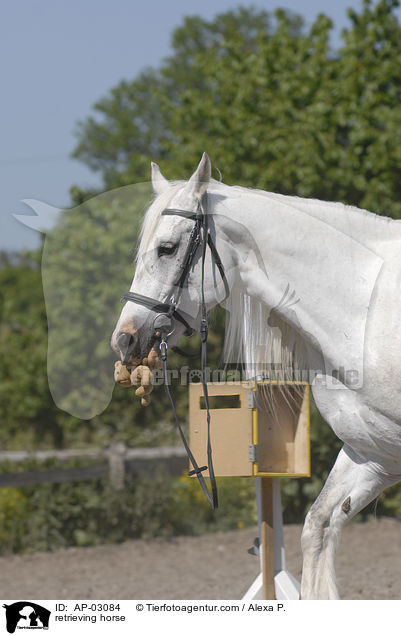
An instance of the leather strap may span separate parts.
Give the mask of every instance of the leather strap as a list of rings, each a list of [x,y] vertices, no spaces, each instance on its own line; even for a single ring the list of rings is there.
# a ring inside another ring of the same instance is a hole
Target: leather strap
[[[196,213],[178,209],[168,208],[163,211],[161,215],[178,215],[196,222],[191,234],[190,239],[181,267],[181,272],[175,284],[178,288],[177,298],[168,303],[164,303],[146,296],[132,292],[123,293],[122,299],[140,304],[156,312],[178,320],[186,327],[186,333],[190,335],[194,332],[187,320],[188,316],[184,317],[176,308],[183,288],[188,277],[193,260],[200,245],[202,249],[201,258],[201,325],[200,329],[201,343],[201,374],[207,417],[207,431],[208,435],[207,448],[207,454],[208,466],[199,467],[190,449],[179,421],[169,387],[167,367],[167,332],[161,329],[161,337],[160,348],[165,391],[174,414],[174,418],[187,454],[193,468],[188,474],[197,476],[203,491],[212,509],[216,509],[218,505],[217,485],[213,465],[210,423],[211,423],[208,391],[206,378],[207,358],[207,343],[208,331],[207,312],[205,298],[205,270],[206,250],[208,246],[223,281],[227,298],[229,294],[229,288],[223,265],[215,245],[211,237],[208,225],[208,216],[204,212],[200,203]],[[203,472],[209,468],[211,491],[207,488]],[[177,347],[173,347],[179,353],[184,353]]]
[[[218,269],[222,279],[225,289],[225,296],[224,301],[228,298],[230,292],[228,282],[225,274],[224,267],[219,256],[217,249],[212,239],[210,232],[208,232],[208,237],[207,241],[216,265]]]
[[[211,495],[209,491],[204,477],[202,473],[207,470],[208,466],[199,467],[188,444],[177,415],[174,403],[170,391],[168,382],[167,359],[167,344],[162,335],[162,341],[160,345],[162,366],[164,381],[164,386],[166,394],[173,412],[174,418],[181,438],[188,457],[194,469],[188,472],[188,476],[196,475],[207,500],[213,510],[218,507],[218,502],[214,500],[213,494]]]
[[[172,215],[177,216],[181,216],[188,219],[193,220],[201,219],[202,218],[202,214],[198,212],[193,212],[184,210],[169,208],[165,208],[162,213],[162,216],[170,216]]]
[[[146,307],[158,313],[165,313],[176,319],[186,327],[186,335],[191,335],[194,333],[194,329],[189,324],[186,318],[182,315],[184,313],[178,311],[171,303],[164,303],[146,296],[133,292],[125,292],[122,296],[121,300],[124,300],[136,303]],[[189,316],[185,316],[187,317],[189,320]]]
[[[209,231],[207,234],[207,242],[211,251],[214,260],[224,284],[226,295],[224,301],[230,294],[228,282],[225,273],[224,267],[221,260],[214,242]],[[162,216],[180,216],[189,219],[189,220],[202,221],[203,214],[198,211],[196,213],[188,211],[171,208],[167,208],[162,212]],[[176,284],[177,286],[182,287],[189,272],[190,263],[186,263],[190,254],[191,240],[196,228],[191,232],[190,243],[181,268],[183,270],[181,276]],[[195,254],[197,246],[194,251]],[[192,256],[193,259],[194,254]]]
[[[198,357],[200,354],[201,349],[195,353],[190,353],[183,350],[180,347],[176,346],[172,346],[171,349],[172,350],[179,355],[184,356],[182,357],[193,358]]]

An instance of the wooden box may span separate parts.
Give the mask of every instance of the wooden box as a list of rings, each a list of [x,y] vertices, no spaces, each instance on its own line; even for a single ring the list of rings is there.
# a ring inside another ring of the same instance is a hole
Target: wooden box
[[[297,382],[278,383],[274,382],[231,382],[217,383],[208,383],[211,419],[211,438],[214,469],[216,476],[233,476],[298,477],[310,475],[309,404],[309,387],[307,383]],[[207,413],[204,407],[203,391],[201,383],[190,384],[189,406],[190,446],[199,466],[207,464]]]

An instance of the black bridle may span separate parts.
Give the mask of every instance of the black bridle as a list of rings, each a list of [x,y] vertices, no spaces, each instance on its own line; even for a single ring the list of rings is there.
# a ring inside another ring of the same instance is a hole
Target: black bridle
[[[139,304],[157,313],[154,322],[155,333],[160,341],[160,355],[162,366],[165,391],[173,411],[175,421],[189,459],[194,468],[187,475],[196,475],[208,501],[213,509],[218,508],[217,486],[213,466],[210,433],[210,410],[206,378],[208,325],[204,286],[206,250],[208,245],[211,252],[212,258],[221,276],[225,290],[225,299],[229,294],[229,288],[223,265],[210,233],[207,214],[204,210],[200,201],[196,213],[184,210],[168,208],[162,212],[162,216],[178,215],[195,222],[178,276],[174,286],[178,288],[176,296],[172,295],[169,302],[164,303],[152,298],[133,292],[125,292],[121,299]],[[201,320],[199,332],[201,339],[201,375],[207,418],[208,439],[207,446],[207,456],[208,466],[199,467],[190,449],[179,421],[169,387],[167,365],[168,338],[171,334],[173,329],[173,320],[180,322],[185,328],[185,335],[191,336],[195,331],[189,324],[190,317],[181,310],[177,309],[185,284],[188,279],[194,260],[199,248],[201,248]],[[211,491],[210,493],[202,473],[209,468]]]

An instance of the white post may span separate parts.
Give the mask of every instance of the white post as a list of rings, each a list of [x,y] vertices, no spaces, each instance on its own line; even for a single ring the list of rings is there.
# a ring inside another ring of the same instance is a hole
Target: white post
[[[283,528],[282,510],[281,495],[280,478],[273,478],[273,508],[274,530],[274,568],[276,573],[286,569],[286,564],[284,543]]]
[[[273,522],[274,552],[274,580],[275,596],[277,600],[299,600],[300,596],[300,584],[286,569],[286,564],[284,542],[281,498],[280,483],[280,478],[272,478]],[[244,595],[243,600],[263,599],[263,570],[262,527],[263,512],[262,489],[262,478],[257,477],[255,480],[256,496],[258,515],[259,552],[261,572]]]
[[[124,490],[125,474],[125,468],[126,446],[123,442],[116,442],[110,447],[108,455],[109,461],[109,477],[112,487],[116,490]]]

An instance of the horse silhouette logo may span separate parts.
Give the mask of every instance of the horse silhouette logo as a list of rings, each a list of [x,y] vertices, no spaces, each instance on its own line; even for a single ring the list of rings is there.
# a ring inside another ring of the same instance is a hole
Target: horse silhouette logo
[[[5,604],[3,606],[6,611],[6,625],[8,633],[13,634],[17,628],[20,629],[48,629],[49,621],[51,612],[45,608],[37,604],[30,601],[20,601],[9,605]]]

